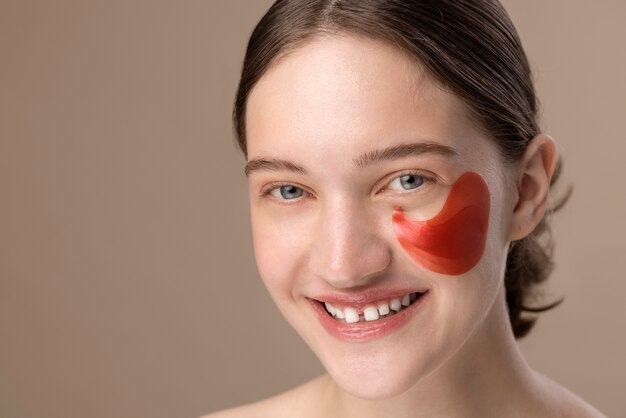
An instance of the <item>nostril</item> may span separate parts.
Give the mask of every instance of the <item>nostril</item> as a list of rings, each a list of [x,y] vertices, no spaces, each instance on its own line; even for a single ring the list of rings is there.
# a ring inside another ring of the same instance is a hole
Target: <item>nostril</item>
[[[391,262],[391,253],[385,248],[371,248],[364,251],[340,252],[324,257],[323,254],[311,254],[310,265],[310,269],[315,275],[331,284],[337,288],[350,288],[367,286],[377,279],[389,266]],[[327,259],[332,256],[331,260]]]

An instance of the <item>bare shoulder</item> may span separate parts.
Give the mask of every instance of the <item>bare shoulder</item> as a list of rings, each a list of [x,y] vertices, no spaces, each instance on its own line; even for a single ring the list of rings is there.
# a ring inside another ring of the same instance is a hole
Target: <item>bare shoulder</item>
[[[547,416],[563,418],[607,418],[605,415],[570,390],[541,373],[534,372],[542,388],[543,393],[547,402],[550,406],[550,412]]]
[[[286,417],[293,418],[295,410],[301,415],[305,410],[315,415],[314,408],[314,404],[320,389],[325,383],[328,378],[327,376],[321,376],[292,389],[269,398],[260,401],[213,413],[199,418],[279,418]]]
[[[270,412],[264,404],[263,406],[264,401],[254,403],[212,413],[199,418],[230,418],[257,417],[261,418],[270,416]]]

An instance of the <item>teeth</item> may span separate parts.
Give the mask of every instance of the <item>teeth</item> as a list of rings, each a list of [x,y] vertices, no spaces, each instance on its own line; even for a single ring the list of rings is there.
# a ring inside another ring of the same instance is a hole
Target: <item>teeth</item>
[[[355,309],[348,307],[344,309],[345,317],[345,321],[348,323],[355,323],[359,321],[359,315],[358,313]]]
[[[367,306],[364,310],[364,317],[366,321],[371,321],[379,319],[379,314],[377,308],[373,306]]]
[[[379,315],[385,315],[389,314],[390,310],[389,306],[387,303],[383,303],[378,306],[378,311]]]
[[[382,317],[392,316],[407,307],[418,298],[418,293],[412,293],[403,296],[402,298],[395,298],[388,301],[380,302],[377,306],[373,305],[366,306],[361,315],[355,308],[349,307],[342,308],[334,306],[330,302],[325,302],[324,305],[329,314],[339,320],[349,323],[356,323],[362,321],[375,321]]]
[[[327,310],[331,315],[336,316],[337,311],[335,309],[330,303],[326,302],[325,305],[325,306]]]
[[[395,298],[390,301],[390,308],[395,311],[397,312],[400,311],[401,307],[401,303],[400,299]]]

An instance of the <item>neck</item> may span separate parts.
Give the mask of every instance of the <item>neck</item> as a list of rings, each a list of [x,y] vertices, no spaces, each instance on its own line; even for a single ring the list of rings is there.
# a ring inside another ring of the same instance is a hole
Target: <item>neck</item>
[[[332,399],[333,416],[364,418],[386,416],[421,418],[492,417],[510,416],[505,412],[515,409],[515,405],[527,403],[536,387],[532,369],[526,363],[511,332],[505,300],[505,290],[503,286],[488,315],[462,347],[442,366],[401,395],[391,399],[371,401],[357,398],[343,391],[329,378],[333,390],[326,390],[326,394]]]

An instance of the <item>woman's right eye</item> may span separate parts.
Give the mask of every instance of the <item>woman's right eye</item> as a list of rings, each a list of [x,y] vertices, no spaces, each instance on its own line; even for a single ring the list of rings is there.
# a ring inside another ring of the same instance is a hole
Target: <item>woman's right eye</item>
[[[304,193],[303,189],[293,185],[282,185],[271,190],[270,193],[272,196],[278,198],[278,199],[291,200],[301,197]]]

